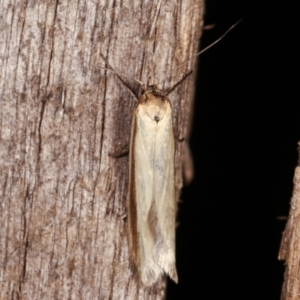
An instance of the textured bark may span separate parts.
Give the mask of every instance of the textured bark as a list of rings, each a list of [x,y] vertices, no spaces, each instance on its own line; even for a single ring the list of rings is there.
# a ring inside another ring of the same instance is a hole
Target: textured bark
[[[113,73],[98,67],[106,65],[100,55],[104,55],[116,71],[145,82],[150,77],[166,88],[171,87],[188,69],[194,69],[195,58],[191,60],[179,70],[175,68],[197,51],[202,26],[203,0],[142,1],[138,0],[110,1],[14,1],[2,0],[1,5],[0,31],[1,35],[0,70],[1,74],[0,133],[0,299],[163,299],[166,279],[162,278],[153,288],[144,288],[133,275],[129,265],[126,227],[126,200],[128,180],[128,156],[115,157],[108,154],[125,147],[129,143],[130,125],[135,102],[127,87]],[[178,137],[187,137],[193,96],[193,75],[176,89],[169,97],[173,108],[175,132]],[[178,143],[176,147],[176,189],[178,200],[182,184],[182,162],[184,143]]]
[[[299,300],[300,296],[300,276],[299,278],[300,270],[300,236],[299,232],[300,224],[300,152],[299,157],[298,165],[295,170],[294,181],[294,186],[293,195],[291,200],[291,204],[288,221],[285,228],[282,239],[279,254],[279,260],[286,260],[286,267],[283,286],[282,289],[281,300]]]

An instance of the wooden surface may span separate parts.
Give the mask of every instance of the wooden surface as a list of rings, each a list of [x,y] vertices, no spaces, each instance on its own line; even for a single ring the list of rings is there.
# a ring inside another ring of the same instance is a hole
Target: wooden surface
[[[203,8],[202,0],[140,1],[22,1],[12,2],[7,0],[1,2],[1,31],[0,74],[1,78],[0,133],[0,299],[163,299],[165,278],[148,290],[139,284],[129,267],[126,225],[126,203],[128,179],[128,156],[115,157],[108,154],[128,146],[132,113],[135,105],[135,100],[124,85],[113,73],[100,68],[106,66],[100,55],[104,55],[116,71],[144,82],[150,77],[163,88],[171,87],[188,69],[194,69],[195,59],[191,60],[178,71],[176,67],[197,51],[201,32]],[[193,97],[194,74],[169,96],[173,109],[175,130],[180,138],[187,138]],[[176,189],[178,200],[182,184],[182,159],[184,143],[178,143],[176,150]]]
[[[294,181],[294,185],[293,194],[290,205],[290,210],[288,220],[282,237],[279,254],[279,259],[286,261],[286,266],[283,285],[282,289],[281,300],[298,300],[300,296],[300,280],[299,276],[300,268],[300,237],[299,233],[300,223],[300,171],[299,160],[298,165],[295,170]],[[300,143],[297,144],[300,146]]]

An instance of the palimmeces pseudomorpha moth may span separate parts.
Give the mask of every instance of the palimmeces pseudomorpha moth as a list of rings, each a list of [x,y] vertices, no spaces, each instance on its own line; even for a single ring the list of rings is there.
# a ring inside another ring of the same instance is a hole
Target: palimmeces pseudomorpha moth
[[[175,262],[175,229],[177,204],[175,197],[175,142],[173,126],[172,108],[167,96],[172,91],[192,72],[190,72],[167,92],[163,92],[155,85],[144,86],[140,81],[135,80],[143,86],[144,91],[138,101],[137,106],[133,114],[129,155],[129,187],[127,208],[129,245],[130,257],[138,272],[141,282],[146,286],[151,286],[160,278],[166,274],[177,283],[178,279]],[[239,21],[228,30],[215,42],[192,57],[199,55],[222,39]],[[123,81],[120,77],[128,77],[116,72],[109,66],[112,71]]]

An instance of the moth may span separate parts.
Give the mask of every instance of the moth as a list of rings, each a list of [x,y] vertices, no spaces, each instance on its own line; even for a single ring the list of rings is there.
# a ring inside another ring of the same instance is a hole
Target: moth
[[[133,114],[129,156],[129,174],[128,217],[129,247],[131,259],[137,267],[142,281],[144,285],[150,286],[166,273],[173,281],[178,282],[178,278],[175,263],[175,223],[176,215],[175,182],[175,142],[173,126],[172,108],[170,102],[164,93],[155,85],[147,85]]]
[[[145,286],[151,286],[166,274],[177,283],[178,279],[175,262],[175,230],[177,203],[175,196],[175,141],[172,110],[171,104],[167,96],[193,72],[189,71],[172,88],[165,92],[156,85],[145,84],[135,79],[143,88],[143,93],[138,99],[130,89],[131,94],[138,100],[137,105],[133,113],[131,129],[129,153],[129,182],[127,202],[128,235],[130,259],[138,273],[141,281]],[[113,71],[124,85],[128,87],[121,77],[128,77],[123,74],[115,72],[105,57],[101,55],[109,66],[108,70]]]
[[[141,282],[146,286],[151,286],[166,274],[175,282],[178,282],[175,259],[175,229],[177,205],[175,195],[175,144],[173,120],[171,104],[167,96],[193,72],[191,70],[167,92],[160,90],[157,85],[144,85],[141,81],[135,80],[142,86],[144,91],[138,100],[132,119],[129,155],[129,182],[127,204],[128,232],[130,259],[137,269]],[[228,30],[216,41],[192,57],[200,55],[219,41],[241,21],[239,21]],[[106,58],[101,55],[118,78],[123,82],[122,77],[128,77],[114,71],[109,64]],[[178,68],[191,59],[191,58],[181,64]]]

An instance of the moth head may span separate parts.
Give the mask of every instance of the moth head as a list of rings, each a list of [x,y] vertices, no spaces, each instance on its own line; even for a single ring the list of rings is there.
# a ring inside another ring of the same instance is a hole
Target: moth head
[[[169,105],[169,101],[164,97],[163,92],[155,87],[150,87],[150,85],[140,98],[139,101],[140,108],[149,118],[157,123],[163,119],[166,113],[168,105]]]
[[[163,91],[160,89],[159,89],[158,85],[155,84],[151,85],[147,84],[147,85],[144,91],[144,94],[148,95],[151,94],[158,97],[164,97],[165,95],[164,91]]]

